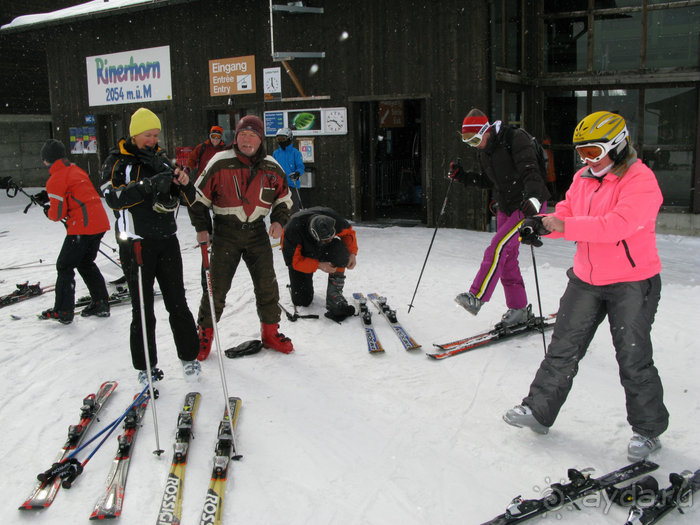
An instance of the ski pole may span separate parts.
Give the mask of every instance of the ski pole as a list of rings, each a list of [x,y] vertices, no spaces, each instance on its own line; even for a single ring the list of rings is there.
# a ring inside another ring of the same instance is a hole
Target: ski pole
[[[100,431],[79,447],[75,449],[72,453],[68,455],[66,459],[72,458],[106,432],[108,433],[95,448],[83,463],[83,467],[88,461],[102,445],[113,431],[125,418],[134,407],[143,401],[148,389],[147,385],[122,414]]]
[[[437,233],[440,221],[444,213],[448,200],[449,193],[454,179],[450,177],[450,180],[440,212],[436,220],[436,224],[422,268],[410,303],[408,307],[408,313],[410,313],[422,276]],[[457,158],[457,164],[461,163],[461,159]]]
[[[150,396],[152,400],[151,404],[155,435],[156,449],[153,453],[159,457],[165,451],[160,448],[157,415],[155,404],[156,397],[153,389],[152,372],[150,361],[150,353],[148,344],[145,309],[143,294],[143,277],[142,273],[143,267],[143,263],[141,238],[134,240],[134,253],[137,266],[138,288],[140,312],[142,331],[144,355],[147,371],[148,388]]]
[[[536,289],[538,305],[540,320],[540,328],[542,336],[544,352],[545,356],[547,351],[546,344],[545,333],[543,323],[543,316],[542,312],[540,291],[535,256],[534,252],[534,248],[532,244],[530,244],[531,254],[532,255],[533,267],[535,278]]]
[[[223,352],[221,348],[219,337],[214,303],[213,290],[208,253],[208,242],[203,240],[200,244],[202,255],[202,264],[205,271],[211,318],[218,358],[219,369],[225,403],[232,439],[234,438],[233,415],[230,409],[228,392],[223,360]]]
[[[304,209],[299,190],[300,189],[295,186],[295,191],[296,189],[297,196],[299,200],[299,205],[300,209]]]
[[[98,251],[110,261],[116,265],[120,268],[121,268],[121,264],[113,259],[108,255],[101,249],[98,248]]]

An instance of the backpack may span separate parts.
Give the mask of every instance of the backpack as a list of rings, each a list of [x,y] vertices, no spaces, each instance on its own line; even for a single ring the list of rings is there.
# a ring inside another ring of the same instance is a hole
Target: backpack
[[[531,135],[524,129],[509,125],[505,135],[505,144],[508,149],[512,153],[513,132],[517,129],[520,129],[529,136],[535,149],[538,163],[540,169],[540,173],[545,183],[547,179],[548,157],[548,153],[537,139]]]

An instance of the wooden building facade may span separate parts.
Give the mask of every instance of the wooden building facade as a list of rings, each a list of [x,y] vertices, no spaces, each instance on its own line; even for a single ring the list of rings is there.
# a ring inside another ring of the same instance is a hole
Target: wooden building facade
[[[540,139],[550,138],[562,195],[578,165],[570,142],[573,127],[586,113],[600,109],[622,110],[644,160],[657,171],[666,199],[665,208],[700,214],[700,200],[694,190],[698,179],[700,72],[700,0],[672,2],[573,0],[562,2],[551,0],[437,0],[328,2],[323,0],[284,3],[276,0],[159,0],[45,19],[25,26],[6,27],[0,33],[28,32],[45,43],[53,136],[68,144],[82,133],[95,152],[72,155],[71,160],[88,170],[96,182],[101,161],[127,129],[131,112],[143,105],[159,114],[163,124],[162,145],[172,154],[203,141],[211,124],[222,125],[229,141],[238,119],[251,113],[264,118],[271,137],[265,142],[270,153],[274,147],[273,130],[304,112],[306,117],[297,122],[297,146],[304,149],[309,174],[301,191],[304,206],[329,205],[353,220],[435,224],[480,230],[489,228],[489,193],[447,181],[448,164],[460,156],[466,168],[475,166],[475,152],[460,141],[460,123],[470,107],[480,107],[494,120],[520,125]],[[170,98],[151,100],[138,90],[118,91],[119,83],[96,80],[95,61],[105,67],[129,64],[104,64],[105,60],[141,57],[164,47],[167,51]],[[241,84],[224,92],[225,79],[237,78]],[[112,99],[94,103],[96,87]],[[676,118],[678,125],[672,138],[664,126]],[[676,45],[669,56],[662,55],[672,41]],[[449,189],[449,203],[440,214]]]

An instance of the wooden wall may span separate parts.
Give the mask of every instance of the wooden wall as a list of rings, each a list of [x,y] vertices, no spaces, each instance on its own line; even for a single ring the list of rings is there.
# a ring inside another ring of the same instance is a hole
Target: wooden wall
[[[459,156],[468,168],[476,158],[460,140],[461,121],[471,106],[489,108],[490,70],[488,3],[479,0],[427,2],[423,1],[361,0],[342,2],[307,1],[304,5],[324,7],[325,14],[274,15],[276,51],[324,51],[325,59],[298,59],[290,62],[308,96],[329,96],[329,100],[264,103],[262,93],[262,68],[281,65],[271,59],[268,3],[258,0],[212,0],[177,2],[173,5],[149,4],[147,8],[88,21],[73,21],[41,30],[47,45],[51,107],[55,137],[68,143],[68,128],[82,123],[83,115],[93,114],[126,121],[138,105],[88,107],[85,56],[170,45],[173,86],[173,101],[149,103],[149,108],[164,113],[163,145],[173,154],[176,146],[200,143],[210,124],[206,117],[209,110],[241,111],[260,115],[267,110],[343,106],[348,107],[350,131],[349,135],[316,137],[316,188],[304,191],[306,206],[325,204],[356,220],[359,175],[356,159],[357,122],[353,121],[353,106],[364,101],[399,97],[424,100],[423,129],[424,182],[429,226],[439,213],[449,183],[445,175],[450,161]],[[257,94],[234,96],[229,107],[227,97],[210,97],[208,81],[208,59],[245,55],[256,55]],[[488,220],[484,193],[455,184],[441,225],[485,230]],[[88,155],[72,159],[77,163],[91,162],[91,173],[112,144],[100,144],[100,156]],[[295,86],[283,71],[283,96],[298,96]],[[317,73],[309,74],[313,62],[319,65]],[[339,37],[346,30],[347,40]]]

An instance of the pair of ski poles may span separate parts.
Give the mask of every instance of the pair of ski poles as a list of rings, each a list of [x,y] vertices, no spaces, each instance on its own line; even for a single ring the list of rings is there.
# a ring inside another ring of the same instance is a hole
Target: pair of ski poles
[[[208,242],[204,241],[200,243],[202,254],[202,259],[206,277],[209,302],[215,341],[217,350],[220,376],[232,439],[234,435],[233,420],[233,414],[230,413],[228,392],[221,347],[219,337],[214,306],[213,292],[208,251]],[[143,277],[142,273],[143,261],[141,239],[135,239],[134,244],[134,253],[138,269],[138,280],[139,302],[141,318],[143,345],[147,370],[148,386],[151,397],[155,399],[153,387],[152,371],[149,356],[145,312],[143,294]],[[156,408],[154,402],[151,403],[156,443],[154,454],[159,455],[164,452],[160,447]]]

